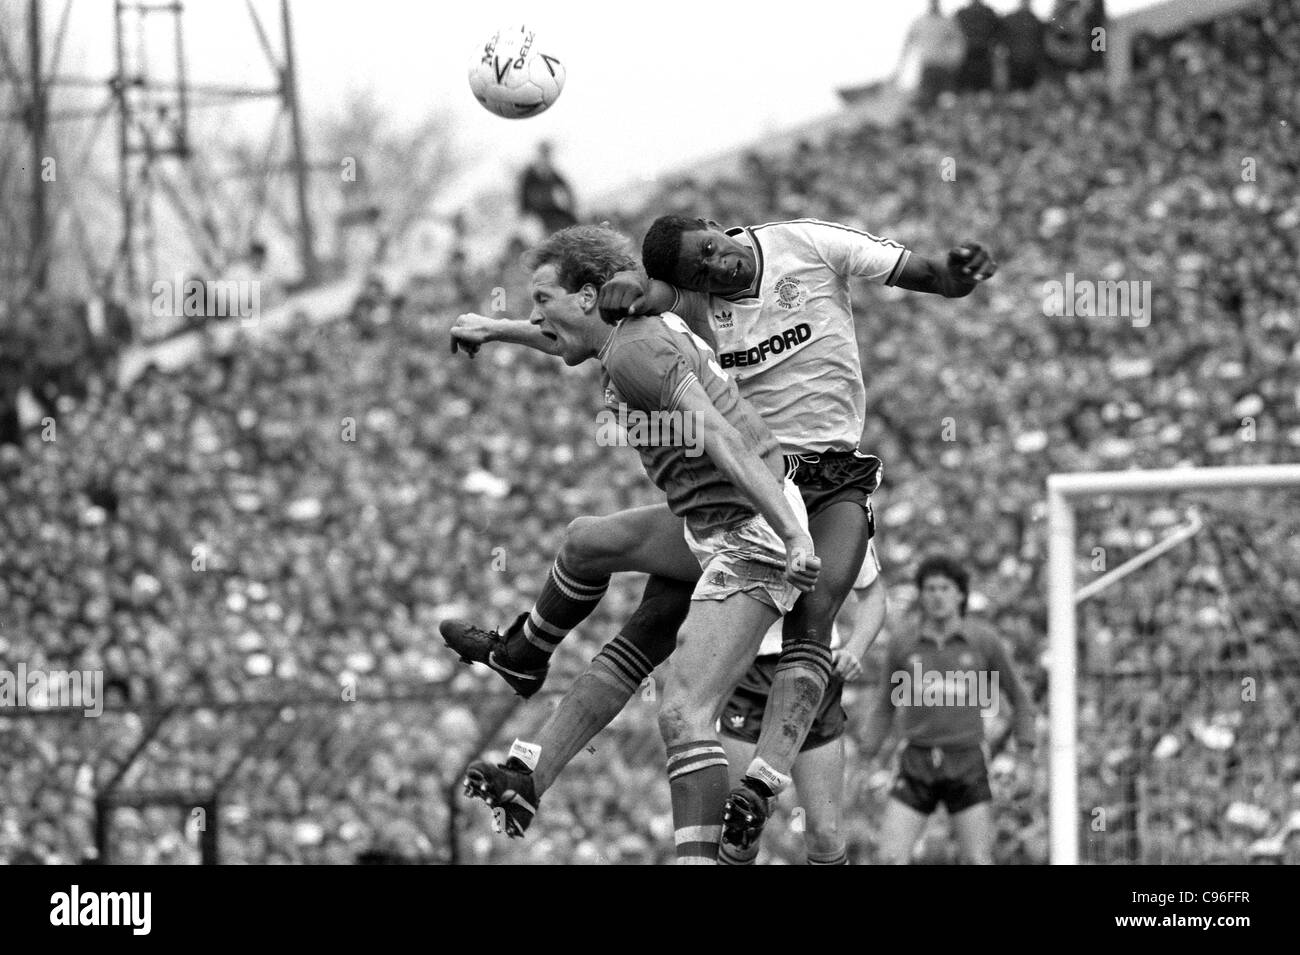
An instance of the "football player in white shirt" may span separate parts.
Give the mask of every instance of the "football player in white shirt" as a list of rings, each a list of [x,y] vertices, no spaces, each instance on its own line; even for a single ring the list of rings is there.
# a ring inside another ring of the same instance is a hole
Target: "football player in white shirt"
[[[833,621],[863,561],[871,534],[870,496],[880,481],[880,460],[856,450],[865,413],[865,395],[848,286],[853,276],[953,298],[965,296],[997,270],[989,253],[976,242],[963,243],[941,261],[916,254],[898,244],[840,224],[803,220],[728,231],[705,219],[661,217],[648,232],[641,251],[648,274],[622,272],[600,288],[600,305],[609,317],[676,310],[700,336],[715,344],[723,371],[735,374],[741,394],[765,420],[783,446],[788,469],[803,495],[821,567],[818,585],[785,618],[786,643],[776,671],[755,759],[729,799],[723,841],[746,849],[758,839],[772,799],[784,788],[832,672],[829,642]],[[622,631],[596,656],[533,741],[517,741],[506,764],[496,769],[476,763],[493,790],[483,797],[506,810],[508,833],[522,835],[542,794],[572,757],[615,717],[642,682],[673,651],[675,633],[689,608],[689,586],[700,573],[683,540],[681,522],[660,505],[574,520],[536,603],[502,634],[467,621],[449,620],[439,625],[445,640],[466,662],[484,662],[526,698],[541,688],[553,650],[597,605],[613,572],[638,571],[651,574],[641,605]],[[462,314],[452,329],[452,347],[472,354],[487,341],[510,341],[553,353],[553,345],[525,321]]]

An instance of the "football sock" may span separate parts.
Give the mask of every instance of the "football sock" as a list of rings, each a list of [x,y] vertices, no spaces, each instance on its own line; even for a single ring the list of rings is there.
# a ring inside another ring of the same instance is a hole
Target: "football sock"
[[[721,744],[712,738],[676,744],[668,747],[667,769],[669,778],[677,864],[716,864],[728,781],[728,761]]]
[[[538,796],[548,789],[569,761],[606,726],[615,718],[656,667],[670,655],[676,644],[676,635],[689,610],[692,584],[651,576],[646,585],[641,603],[618,636],[600,651],[587,669],[574,683],[538,733],[535,742],[541,753],[532,765]]]
[[[819,852],[807,851],[807,865],[848,865],[847,845],[842,845],[838,848],[828,852]]]
[[[819,709],[824,692],[832,673],[831,653],[828,647],[819,642],[804,639],[789,642],[784,646],[776,667],[754,759],[746,778],[772,788],[772,782],[755,773],[755,766],[760,763],[776,774],[775,781],[779,783],[789,771],[802,746]]]
[[[534,606],[524,621],[522,628],[507,635],[506,650],[510,661],[520,667],[531,668],[544,666],[560,642],[595,609],[605,593],[611,578],[607,575],[594,579],[583,579],[565,568],[562,558],[557,556]]]

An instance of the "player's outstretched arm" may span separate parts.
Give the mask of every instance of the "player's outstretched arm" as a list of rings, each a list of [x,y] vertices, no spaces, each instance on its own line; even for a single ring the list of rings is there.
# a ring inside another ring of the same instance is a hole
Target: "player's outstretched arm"
[[[786,577],[803,593],[813,590],[820,568],[820,559],[815,555],[812,538],[800,524],[788,502],[777,479],[741,435],[720,413],[698,381],[693,381],[684,390],[676,408],[684,415],[691,415],[695,425],[694,433],[700,437],[702,450],[726,477],[749,499],[785,543],[787,555]]]
[[[967,242],[949,251],[946,262],[914,254],[909,256],[895,284],[907,290],[937,294],[950,298],[966,297],[976,286],[996,274],[997,266],[988,250],[978,242]]]
[[[539,328],[526,321],[506,318],[489,317],[471,313],[466,313],[459,316],[450,328],[450,346],[453,354],[462,351],[472,359],[484,343],[495,341],[523,345],[551,355],[558,355],[557,343],[543,336]]]
[[[601,288],[597,301],[604,319],[610,322],[617,321],[630,315],[657,314],[672,310],[677,299],[677,293],[673,286],[658,280],[652,280],[639,271],[623,271],[615,274]]]

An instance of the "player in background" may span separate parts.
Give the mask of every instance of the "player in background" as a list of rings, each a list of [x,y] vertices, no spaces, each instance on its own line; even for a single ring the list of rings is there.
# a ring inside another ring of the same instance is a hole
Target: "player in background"
[[[786,476],[779,444],[758,415],[740,396],[734,379],[718,366],[709,347],[672,314],[629,317],[606,323],[596,304],[600,287],[615,271],[633,265],[625,238],[604,227],[576,226],[555,233],[529,254],[534,324],[570,366],[598,359],[605,407],[621,417],[637,411],[662,424],[658,433],[635,445],[648,476],[666,495],[671,513],[684,522],[684,541],[701,568],[663,692],[659,720],[667,757],[678,864],[716,863],[727,782],[727,761],[714,727],[715,714],[754,656],[765,631],[792,607],[799,592],[813,589],[819,571],[801,494]],[[471,770],[469,785],[479,784]]]
[[[1035,709],[1000,639],[989,626],[966,618],[970,575],[960,563],[944,556],[930,556],[920,563],[915,579],[919,594],[919,620],[909,627],[895,628],[887,645],[880,695],[868,723],[860,753],[867,760],[875,758],[899,714],[899,734],[906,743],[882,822],[882,858],[885,863],[906,865],[932,811],[943,801],[952,821],[962,859],[969,864],[991,864],[994,835],[984,740],[983,710],[1011,704],[1015,739],[1024,747],[1033,747]]]
[[[863,659],[879,633],[887,616],[887,602],[873,541],[849,596],[845,600],[833,626],[832,651],[834,671],[818,712],[793,767],[791,774],[798,807],[803,811],[803,831],[808,865],[848,865],[847,845],[841,831],[845,758],[843,735],[847,718],[841,701],[843,685],[861,678]],[[782,644],[782,627],[777,622],[764,637],[759,654],[730,697],[719,721],[720,736],[729,760],[734,786],[752,761]],[[752,865],[759,851],[758,839],[744,846],[723,845],[718,857],[721,864]]]
[[[830,627],[865,555],[870,533],[869,502],[880,481],[880,460],[857,450],[865,413],[865,394],[849,282],[852,277],[953,298],[966,296],[997,269],[987,250],[972,241],[951,250],[944,261],[923,257],[895,242],[838,224],[803,220],[724,231],[711,221],[671,216],[657,219],[643,241],[643,257],[688,291],[628,270],[601,289],[600,306],[608,315],[652,314],[680,303],[690,328],[715,345],[725,370],[733,369],[742,394],[773,429],[804,498],[822,567],[818,587],[787,616],[785,638],[755,759],[733,795],[724,841],[748,844],[761,830],[770,800],[784,787],[831,673]],[[579,750],[618,714],[645,677],[672,651],[671,635],[684,617],[688,592],[664,556],[679,536],[666,509],[651,507],[574,520],[536,603],[501,634],[467,621],[444,621],[440,628],[446,641],[464,660],[486,663],[526,697],[543,685],[551,652],[599,603],[612,573],[631,570],[652,574],[641,603],[622,631],[598,654],[533,741],[518,740],[493,783],[499,792],[528,786],[538,798]],[[550,352],[550,344],[524,322],[463,314],[452,329],[453,347],[473,351],[488,341],[516,342]],[[517,806],[507,810],[507,832],[521,835],[532,814]]]

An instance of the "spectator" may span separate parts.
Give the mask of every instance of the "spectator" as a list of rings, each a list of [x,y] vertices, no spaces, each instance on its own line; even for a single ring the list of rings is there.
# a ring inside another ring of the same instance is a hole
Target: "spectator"
[[[1001,28],[1001,38],[1007,53],[1008,85],[1011,90],[1025,90],[1034,86],[1039,77],[1045,55],[1044,38],[1044,25],[1032,11],[1032,0],[1021,0],[1020,7],[1003,18]]]
[[[954,88],[965,52],[965,42],[960,26],[942,14],[940,0],[930,0],[928,11],[916,20],[909,29],[900,62],[898,85],[906,89],[916,88],[916,104],[926,109],[933,105],[940,94]]]
[[[958,86],[965,90],[986,90],[992,88],[994,55],[1000,24],[999,16],[981,0],[973,0],[955,13],[955,20],[964,38],[965,49],[958,75]]]
[[[567,181],[555,168],[552,161],[552,144],[546,140],[539,143],[536,159],[525,168],[520,185],[520,206],[522,214],[534,216],[539,219],[544,230],[548,234],[576,223],[575,203],[572,191]]]

